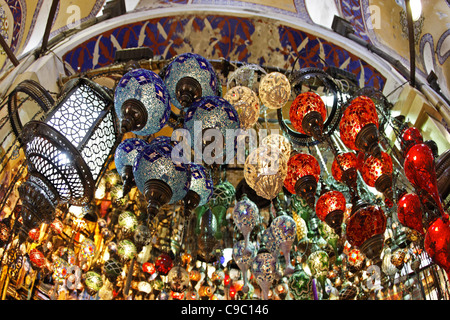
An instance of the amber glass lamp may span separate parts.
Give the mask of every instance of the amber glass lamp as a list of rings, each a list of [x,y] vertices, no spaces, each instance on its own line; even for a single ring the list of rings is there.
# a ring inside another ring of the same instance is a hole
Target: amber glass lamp
[[[344,144],[349,148],[356,151],[360,151],[375,156],[373,157],[381,158],[381,150],[378,143],[378,139],[379,134],[378,130],[379,126],[378,117],[375,105],[371,99],[365,96],[360,96],[351,101],[350,105],[345,109],[339,125],[340,137]]]
[[[335,231],[337,235],[340,235],[342,230],[341,225],[343,220],[344,212],[346,209],[346,201],[345,197],[341,192],[337,191],[329,191],[322,194],[319,198],[316,204],[316,215],[320,220],[325,222]]]
[[[320,167],[318,161],[311,155],[302,153],[298,153],[290,158],[288,162],[288,168],[287,175],[284,181],[284,184],[286,188],[290,193],[295,194],[305,199],[309,206],[314,209],[315,203],[315,195],[317,188],[317,184],[320,177]]]
[[[289,112],[289,116],[294,129],[303,134],[311,136],[318,140],[322,140],[323,126],[327,116],[327,113],[325,105],[321,97],[317,94],[313,92],[305,92],[299,94],[292,103]]]

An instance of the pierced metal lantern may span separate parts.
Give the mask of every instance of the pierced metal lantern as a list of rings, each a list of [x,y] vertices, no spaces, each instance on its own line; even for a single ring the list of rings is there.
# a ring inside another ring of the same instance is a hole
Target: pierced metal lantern
[[[73,81],[57,102],[55,106],[43,121],[30,121],[24,126],[22,134],[23,147],[27,160],[29,178],[18,188],[24,209],[22,214],[25,232],[48,220],[53,221],[55,205],[59,202],[79,206],[87,205],[93,199],[96,183],[102,175],[106,168],[105,164],[117,143],[118,130],[113,105],[112,94],[104,88],[89,79],[80,78]]]
[[[114,104],[115,102],[115,110],[121,121],[121,131],[124,133],[131,131],[139,135],[144,136],[152,134],[160,131],[168,121],[171,111],[169,94],[163,81],[157,74],[152,71],[144,69],[135,69],[125,74],[119,82],[115,91]]]
[[[203,96],[217,96],[221,95],[221,86],[213,67],[207,59],[197,54],[191,53],[185,53],[179,55],[173,60],[169,64],[165,70],[164,81],[170,96],[170,100],[173,105],[179,109],[183,109],[189,107],[193,101]]]

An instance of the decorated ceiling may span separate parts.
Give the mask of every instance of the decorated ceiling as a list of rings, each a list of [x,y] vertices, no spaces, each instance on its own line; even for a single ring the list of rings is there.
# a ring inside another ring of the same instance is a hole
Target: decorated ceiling
[[[361,79],[361,70],[366,69],[363,62],[358,66],[352,63],[355,59],[348,53],[333,45],[332,41],[311,36],[297,28],[292,30],[287,26],[277,26],[276,30],[259,18],[263,15],[290,21],[298,25],[305,24],[330,29],[333,18],[336,14],[351,23],[357,37],[377,46],[409,68],[409,51],[404,4],[404,0],[389,1],[378,0],[194,0],[125,0],[127,13],[166,9],[169,13],[173,8],[201,8],[224,11],[223,15],[186,16],[176,22],[171,17],[151,19],[131,24],[125,23],[119,28],[115,28],[104,35],[98,35],[63,57],[71,67],[80,70],[97,67],[110,61],[115,49],[125,46],[145,45],[151,42],[158,55],[171,55],[187,49],[181,47],[182,38],[189,32],[208,29],[211,37],[198,39],[199,43],[190,45],[203,46],[215,57],[235,58],[257,63],[267,61],[271,51],[282,51],[285,61],[292,62],[293,54],[287,51],[310,50],[309,58],[315,65],[334,62],[335,66],[347,68]],[[436,74],[442,91],[449,97],[448,84],[450,80],[450,4],[448,0],[422,0],[415,23],[416,72],[425,78],[432,71]],[[0,12],[1,34],[19,59],[30,51],[40,47],[52,0],[0,0]],[[102,14],[102,8],[109,0],[69,0],[59,2],[50,35],[50,39],[64,31],[80,27],[82,23]],[[252,14],[253,19],[235,17],[224,12],[234,9]],[[371,84],[383,85],[383,78],[374,74],[362,76]],[[5,53],[1,50],[0,63],[4,72],[9,65]],[[280,34],[279,40],[264,32],[276,32]],[[92,61],[82,60],[86,53]],[[159,38],[152,38],[152,34],[157,34]],[[301,42],[309,37],[308,43]],[[317,51],[322,59],[317,59]],[[232,34],[239,39],[232,39]]]

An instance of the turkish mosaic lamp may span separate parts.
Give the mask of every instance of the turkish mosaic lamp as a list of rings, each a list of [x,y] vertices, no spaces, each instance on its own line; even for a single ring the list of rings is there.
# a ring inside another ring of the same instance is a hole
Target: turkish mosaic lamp
[[[131,138],[123,140],[117,147],[114,156],[114,161],[116,169],[118,173],[121,177],[123,184],[123,194],[126,195],[131,189],[135,184],[132,168],[135,160],[140,151],[142,151],[145,147],[149,145],[145,140],[138,138]]]
[[[214,69],[211,64],[206,58],[194,53],[185,53],[177,56],[169,63],[164,73],[164,79],[170,98],[171,103],[177,108],[181,110],[188,108],[195,100],[204,96],[221,96],[221,86]]]
[[[123,76],[119,82],[115,90],[114,103],[116,113],[120,120],[122,133],[131,132],[141,136],[153,134],[161,130],[168,121],[171,111],[169,94],[163,81],[156,73],[150,70],[140,68],[130,71]]]

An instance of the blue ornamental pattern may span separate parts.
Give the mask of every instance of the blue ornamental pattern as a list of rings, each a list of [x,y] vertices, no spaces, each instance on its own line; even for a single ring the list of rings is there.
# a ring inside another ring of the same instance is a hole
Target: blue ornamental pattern
[[[130,165],[128,166],[133,166],[135,160],[137,156],[145,147],[149,145],[145,140],[137,138],[130,138],[124,140],[120,143],[116,149],[114,159],[117,172],[122,176],[124,172],[124,167]]]
[[[190,187],[190,170],[188,165],[181,163],[177,164],[173,162],[171,157],[172,147],[169,145],[155,145],[150,145],[143,149],[137,157],[133,167],[133,173],[137,188],[142,192],[144,192],[144,187],[146,182],[151,179],[161,180],[168,184],[171,189],[173,194],[169,203],[172,204],[184,198]]]
[[[218,80],[214,69],[208,60],[198,54],[190,53],[185,53],[176,57],[168,66],[165,72],[164,81],[170,96],[170,100],[173,105],[179,109],[183,109],[183,107],[176,98],[176,86],[179,80],[184,77],[191,77],[197,80],[201,86],[202,90],[202,96],[218,95],[220,92],[220,83]]]
[[[120,81],[116,89],[114,101],[116,114],[121,118],[121,109],[124,102],[129,99],[135,99],[141,101],[146,109],[148,116],[146,125],[141,130],[132,132],[138,135],[145,136],[158,132],[167,122],[169,118],[171,110],[169,94],[162,79],[157,74],[150,70],[144,69],[135,69],[125,74]]]
[[[199,207],[205,205],[210,199],[213,193],[213,182],[205,168],[201,165],[193,163],[189,164],[191,174],[190,189],[198,194],[200,197]]]
[[[295,238],[296,234],[296,224],[293,218],[287,215],[282,215],[276,217],[272,222],[270,228],[271,228],[275,243],[278,248],[281,244],[287,242],[293,242]]]
[[[258,221],[259,215],[259,210],[255,203],[248,199],[245,198],[236,203],[233,212],[233,220],[235,224],[241,232],[245,233],[244,229],[245,230],[250,230],[254,228]]]
[[[227,147],[227,142],[233,140],[233,150],[235,155],[237,145],[236,132],[240,127],[240,123],[237,111],[228,101],[221,97],[215,96],[205,96],[193,102],[193,103],[187,110],[184,121],[184,128],[188,130],[190,134],[192,148],[195,144],[195,130],[199,130],[201,132],[205,129],[214,128],[220,130],[223,137],[224,147],[224,152]],[[230,129],[229,133],[234,135],[234,137],[227,137],[227,129]],[[196,127],[200,121],[201,123],[201,128]],[[222,155],[216,155],[219,157]]]

